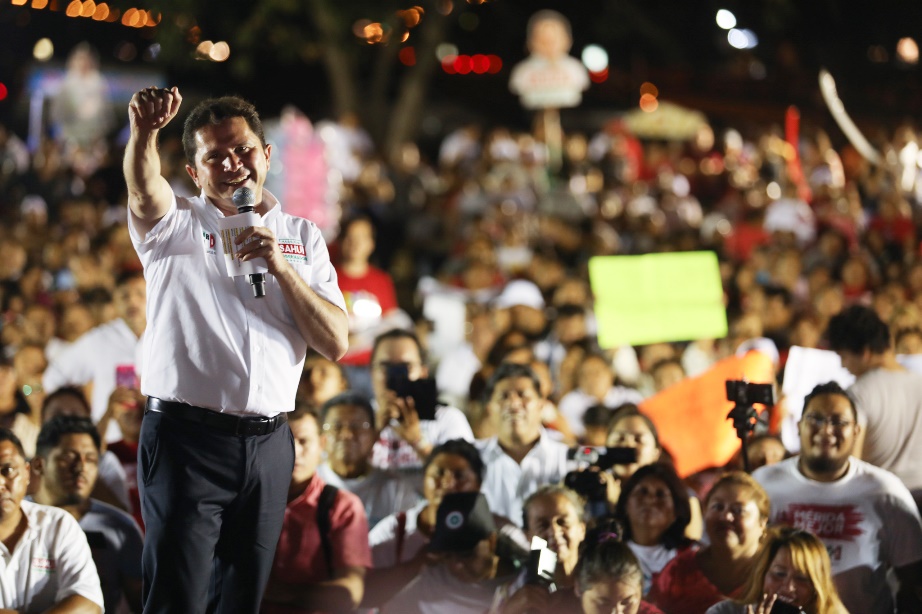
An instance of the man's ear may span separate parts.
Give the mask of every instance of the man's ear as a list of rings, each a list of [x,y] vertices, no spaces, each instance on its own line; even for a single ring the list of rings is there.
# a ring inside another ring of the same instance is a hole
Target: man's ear
[[[192,166],[187,164],[185,167],[189,175],[192,179],[196,186],[196,187],[201,188],[197,178],[197,173],[196,169]]]
[[[40,476],[44,474],[45,462],[43,458],[36,455],[28,464],[31,469],[29,473]]]

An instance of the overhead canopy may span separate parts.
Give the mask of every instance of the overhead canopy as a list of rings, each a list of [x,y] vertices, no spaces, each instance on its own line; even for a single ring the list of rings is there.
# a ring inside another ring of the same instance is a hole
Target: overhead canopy
[[[688,140],[696,137],[701,129],[709,126],[706,116],[702,112],[690,109],[677,104],[666,101],[659,101],[655,110],[647,112],[639,108],[626,112],[622,118],[625,126],[631,134],[639,138],[666,140]]]

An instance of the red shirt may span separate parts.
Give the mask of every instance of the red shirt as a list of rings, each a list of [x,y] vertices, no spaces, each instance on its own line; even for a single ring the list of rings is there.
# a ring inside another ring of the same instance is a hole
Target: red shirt
[[[358,299],[363,299],[375,301],[380,305],[382,317],[398,307],[394,285],[392,280],[388,273],[370,265],[365,275],[358,277],[351,277],[337,267],[338,284],[345,300],[350,320],[350,333],[361,332],[354,330],[356,326],[362,328],[363,324],[353,311],[353,306]],[[350,348],[346,355],[339,361],[343,364],[361,366],[369,364],[371,353],[371,347]]]
[[[701,550],[697,548],[679,549],[677,556],[665,566],[661,572],[653,578],[653,584],[646,599],[668,614],[703,614],[713,605],[725,599],[737,596],[738,590],[730,595],[723,595],[717,587],[713,585],[700,568],[697,554]]]
[[[280,537],[273,564],[272,575],[273,580],[301,585],[330,579],[330,573],[325,560],[316,518],[320,494],[325,484],[316,474],[309,483],[304,493],[287,505]],[[330,542],[334,569],[356,566],[372,568],[371,555],[368,540],[368,527],[363,505],[358,497],[340,488],[330,513]],[[263,614],[290,614],[306,612],[300,609],[266,604],[260,609]]]

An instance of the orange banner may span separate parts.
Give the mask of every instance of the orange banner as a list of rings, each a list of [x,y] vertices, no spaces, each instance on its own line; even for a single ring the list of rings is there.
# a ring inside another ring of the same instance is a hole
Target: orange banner
[[[734,404],[726,399],[726,380],[744,380],[754,383],[774,383],[774,372],[771,359],[762,353],[753,351],[742,357],[730,357],[719,362],[702,375],[687,379],[643,401],[639,407],[656,425],[661,443],[673,456],[678,474],[683,478],[703,469],[726,464],[739,449],[740,442],[732,423],[727,417]],[[762,406],[756,406],[757,411],[763,411]]]

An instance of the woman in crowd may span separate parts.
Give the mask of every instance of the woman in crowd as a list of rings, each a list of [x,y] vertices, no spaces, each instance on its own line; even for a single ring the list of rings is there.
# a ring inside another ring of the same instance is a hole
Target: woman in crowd
[[[638,561],[631,551],[612,530],[614,526],[603,526],[588,534],[581,550],[576,570],[576,592],[580,600],[581,610],[584,614],[661,614],[661,610],[642,600],[643,573]]]
[[[686,537],[685,532],[691,518],[691,511],[687,489],[671,467],[657,463],[640,467],[624,484],[614,515],[624,528],[624,540],[639,560],[643,573],[643,590],[646,595],[650,590],[653,578],[681,551],[691,546],[694,542]]]
[[[374,567],[366,573],[363,606],[377,607],[387,602],[417,576],[427,560],[427,547],[435,525],[438,508],[445,494],[461,492],[479,492],[484,472],[484,466],[478,451],[471,443],[460,439],[448,441],[435,447],[424,465],[423,491],[424,499],[411,509],[384,518],[368,533]],[[509,534],[509,520],[495,519],[500,536]],[[523,543],[524,539],[519,529],[512,527]]]
[[[769,614],[776,602],[782,602],[801,609],[808,614],[848,614],[839,598],[831,573],[831,564],[826,548],[820,539],[808,532],[787,527],[774,527],[767,532],[766,539],[752,575],[743,590],[739,600],[725,600],[708,609],[706,614]]]
[[[491,611],[506,614],[579,612],[578,602],[574,593],[575,573],[580,547],[586,534],[586,525],[582,519],[584,504],[576,492],[568,488],[556,485],[549,485],[541,488],[527,498],[523,508],[524,533],[530,542],[535,536],[547,541],[547,548],[558,556],[553,581],[556,591],[550,592],[542,585],[528,583],[528,574],[525,570],[512,582],[499,589]]]
[[[705,500],[704,523],[710,544],[700,549],[691,548],[681,551],[662,570],[654,580],[648,599],[668,614],[704,614],[709,607],[728,597],[741,597],[745,583],[754,574],[761,541],[769,515],[769,498],[763,488],[750,475],[740,472],[731,472],[718,479]]]
[[[608,499],[611,506],[616,507],[625,484],[640,467],[666,461],[667,456],[660,444],[657,430],[651,419],[642,413],[636,405],[628,403],[619,407],[614,411],[609,425],[607,443],[608,447],[628,447],[636,449],[636,460],[629,464],[618,464],[613,467],[611,474],[606,475]],[[694,540],[700,539],[702,532],[700,502],[691,494],[689,500],[690,512],[689,521],[685,529],[686,536]]]

